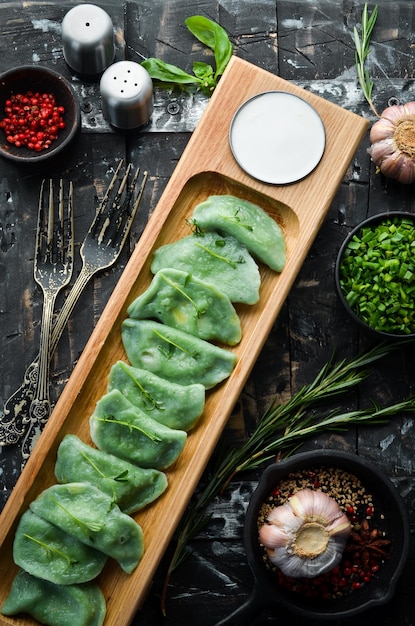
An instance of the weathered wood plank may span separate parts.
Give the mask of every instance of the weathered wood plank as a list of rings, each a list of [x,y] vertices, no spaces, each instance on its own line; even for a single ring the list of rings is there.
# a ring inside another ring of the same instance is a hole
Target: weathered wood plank
[[[117,61],[125,57],[138,61],[151,54],[190,70],[193,60],[212,60],[212,55],[194,40],[182,23],[191,14],[203,14],[220,22],[229,33],[237,55],[347,109],[374,120],[356,82],[352,30],[359,21],[363,3],[350,0],[260,0],[207,0],[122,2],[104,0],[98,3],[109,11],[117,30]],[[236,405],[222,439],[232,444],[246,437],[272,398],[283,401],[311,379],[336,349],[339,356],[349,356],[370,343],[348,319],[336,299],[331,279],[336,253],[345,234],[366,215],[398,208],[413,211],[413,189],[389,182],[375,173],[366,151],[367,137],[357,152],[326,219]],[[98,81],[85,83],[69,71],[63,59],[59,25],[66,11],[79,1],[63,2],[0,2],[2,33],[0,41],[0,71],[21,63],[41,63],[59,70],[71,81],[82,107],[82,141],[65,161],[54,164],[55,172],[75,179],[78,210],[75,227],[78,247],[110,173],[111,162],[125,154],[150,171],[150,177],[130,241],[130,250],[138,240],[208,102],[205,95],[155,89],[155,111],[149,126],[126,137],[110,128],[101,113]],[[148,599],[133,625],[172,626],[197,621],[202,626],[210,626],[239,606],[249,594],[253,584],[242,546],[242,517],[257,476],[248,476],[235,481],[231,495],[211,504],[212,522],[191,544],[194,552],[189,561],[175,573],[168,590],[167,617],[160,615],[159,600],[167,558],[158,572]],[[31,278],[35,213],[31,211],[42,173],[22,171],[7,162],[0,162],[0,309],[1,331],[0,395],[4,400],[20,382],[24,367],[37,347],[41,300]],[[380,112],[393,96],[404,102],[415,99],[413,42],[415,2],[381,0],[368,67],[375,79],[374,102]],[[307,442],[305,449],[332,447],[357,451],[391,475],[404,499],[414,533],[413,445],[414,427],[411,416],[400,416],[385,426],[324,435]],[[95,280],[87,289],[60,344],[53,365],[53,393],[58,397],[126,262],[126,253],[114,269]],[[341,410],[366,405],[372,399],[381,405],[398,401],[413,391],[414,354],[411,348],[400,351],[373,367],[368,382],[341,404]],[[415,543],[411,542],[411,557],[393,603],[372,612],[369,617],[380,626],[406,626],[413,623],[414,599]],[[18,475],[18,460],[12,449],[0,450],[0,509],[4,503]],[[259,615],[256,624],[299,624],[299,620],[279,612]],[[342,623],[358,626],[368,623],[365,616]]]

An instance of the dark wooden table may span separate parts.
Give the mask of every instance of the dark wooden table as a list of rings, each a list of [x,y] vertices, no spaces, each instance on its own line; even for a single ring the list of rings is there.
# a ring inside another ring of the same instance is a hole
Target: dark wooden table
[[[116,59],[139,61],[152,55],[190,70],[193,61],[208,57],[183,25],[185,18],[199,13],[219,22],[229,33],[236,55],[374,121],[356,81],[352,27],[359,22],[364,2],[349,0],[198,0],[144,0],[129,2],[110,1],[98,2],[113,18],[117,39]],[[333,279],[334,262],[341,242],[353,226],[367,216],[391,209],[414,210],[414,188],[385,180],[369,162],[367,137],[358,149],[327,216],[235,408],[223,438],[234,443],[246,437],[271,400],[284,401],[313,378],[335,351],[338,358],[349,358],[372,344],[345,315],[335,295]],[[57,69],[71,81],[80,100],[82,112],[82,133],[72,148],[45,173],[73,179],[75,187],[75,231],[78,250],[116,161],[123,157],[149,170],[149,181],[129,241],[130,251],[138,239],[208,101],[203,95],[156,89],[153,122],[142,131],[124,134],[111,129],[101,114],[98,82],[81,80],[72,74],[63,59],[60,26],[64,15],[76,2],[0,2],[0,72],[28,62]],[[252,579],[242,545],[243,515],[260,473],[237,477],[224,497],[210,505],[211,522],[191,543],[192,554],[173,576],[167,591],[167,616],[161,614],[159,601],[169,554],[159,568],[148,597],[134,622],[138,626],[178,626],[187,623],[212,626],[242,604],[252,589]],[[0,161],[0,398],[4,401],[21,383],[25,367],[37,351],[42,297],[32,278],[37,195],[44,170],[22,169],[9,162]],[[377,465],[394,481],[405,502],[413,532],[415,521],[414,449],[415,425],[410,415],[401,415],[380,427],[353,428],[341,433],[325,433],[306,442],[301,450],[338,449],[356,453]],[[414,99],[415,1],[380,0],[369,69],[375,81],[374,100],[379,111],[394,97],[403,102]],[[114,268],[96,277],[86,289],[59,344],[52,363],[52,398],[57,399],[129,257],[127,249]],[[369,380],[339,402],[339,411],[367,405],[369,399],[385,407],[414,393],[414,348],[398,350],[372,367]],[[415,625],[415,541],[412,536],[409,560],[394,598],[388,605],[341,623],[356,626],[370,622],[382,626]],[[6,502],[20,471],[19,449],[0,447],[0,483],[1,507]],[[313,624],[275,609],[259,615],[254,624]]]

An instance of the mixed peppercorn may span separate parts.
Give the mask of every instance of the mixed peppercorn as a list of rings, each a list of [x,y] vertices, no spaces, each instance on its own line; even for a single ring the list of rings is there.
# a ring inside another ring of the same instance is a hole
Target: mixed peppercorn
[[[301,489],[308,488],[322,491],[336,500],[351,522],[352,531],[345,548],[341,562],[329,572],[312,578],[292,578],[285,575],[276,567],[271,564],[264,548],[264,562],[266,567],[274,571],[278,584],[289,591],[302,594],[306,597],[318,599],[332,599],[344,597],[372,581],[388,557],[391,541],[387,538],[384,516],[379,509],[379,505],[375,506],[373,494],[368,493],[357,477],[345,471],[334,468],[314,468],[310,470],[292,473],[278,484],[261,508],[258,520],[258,528],[263,525],[271,509],[288,501],[291,495]]]
[[[55,95],[51,93],[44,93],[29,91],[24,94],[20,93],[12,94],[10,98],[6,100],[4,110],[5,117],[0,121],[0,127],[4,131],[7,142],[19,148],[23,146],[38,153],[50,147],[53,141],[57,140],[59,131],[65,128],[64,114],[66,109],[57,103]]]

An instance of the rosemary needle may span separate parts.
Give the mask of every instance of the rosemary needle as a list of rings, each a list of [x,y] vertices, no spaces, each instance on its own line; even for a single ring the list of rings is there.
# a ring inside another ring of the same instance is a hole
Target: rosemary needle
[[[377,18],[378,8],[376,4],[369,17],[367,2],[365,3],[361,20],[361,38],[355,25],[353,32],[353,37],[355,45],[355,60],[358,79],[364,95],[370,107],[376,116],[379,117],[372,100],[373,82],[370,77],[369,72],[365,66],[366,60],[370,52],[371,35]]]
[[[208,482],[190,504],[179,525],[175,548],[168,568],[161,600],[161,609],[165,615],[165,599],[167,587],[172,573],[186,558],[190,551],[188,543],[205,525],[210,518],[205,509],[211,501],[225,490],[231,480],[240,472],[254,469],[265,462],[280,455],[289,456],[308,438],[327,430],[345,430],[350,424],[378,424],[386,422],[389,417],[404,411],[415,411],[415,397],[384,408],[379,408],[374,404],[369,408],[340,413],[334,410],[327,415],[322,415],[321,408],[325,403],[347,392],[368,377],[368,373],[364,368],[388,354],[403,344],[400,340],[390,344],[383,343],[349,360],[343,359],[336,363],[331,359],[319,372],[312,382],[304,386],[284,404],[271,403],[259,421],[249,438],[239,447],[228,447],[224,454],[220,454],[217,466],[212,469]]]

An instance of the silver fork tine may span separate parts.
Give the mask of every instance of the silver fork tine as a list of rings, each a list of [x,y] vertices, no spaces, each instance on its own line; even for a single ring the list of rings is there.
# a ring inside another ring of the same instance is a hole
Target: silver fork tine
[[[143,178],[132,207],[131,200],[137,184],[140,168],[136,169],[134,176],[128,187],[123,201],[117,208],[114,197],[112,202],[113,208],[118,210],[114,217],[118,229],[112,234],[111,245],[101,237],[101,244],[93,233],[104,215],[109,213],[108,206],[114,191],[118,190],[124,179],[124,174],[117,188],[117,183],[123,162],[121,160],[96,213],[81,248],[83,265],[77,278],[65,300],[61,310],[56,317],[52,332],[50,355],[54,352],[64,329],[78,299],[89,280],[96,273],[111,266],[117,259],[128,236],[132,224],[141,201],[148,175],[147,171],[143,173]],[[31,400],[38,367],[38,357],[36,357],[26,370],[23,383],[6,402],[4,406],[4,415],[0,423],[0,445],[13,445],[19,443],[26,430],[28,421],[28,407]]]
[[[129,164],[115,194],[115,196],[111,204],[108,209],[109,198],[110,194],[115,188],[116,179],[113,178],[110,188],[106,193],[104,205],[100,207],[100,209],[93,227],[93,233],[99,244],[103,243],[107,229],[108,229],[115,214],[126,186],[131,168],[131,164]]]
[[[128,186],[126,194],[122,203],[119,207],[116,217],[106,226],[106,231],[111,224],[111,231],[108,235],[108,245],[110,244],[114,247],[121,250],[129,233],[130,228],[141,201],[148,175],[146,171],[143,174],[143,178],[134,203],[131,209],[131,199],[137,183],[138,177],[140,173],[140,168],[137,168],[131,182]],[[105,235],[105,232],[101,232],[100,237]]]
[[[73,185],[69,183],[69,195],[66,210],[64,208],[64,195],[63,180],[59,181],[59,197],[57,214],[55,219],[55,209],[53,181],[50,179],[47,200],[47,210],[44,206],[45,198],[45,181],[42,182],[39,200],[38,219],[36,242],[36,250],[34,268],[34,278],[42,289],[44,298],[41,326],[38,375],[33,398],[29,408],[29,429],[23,442],[22,455],[24,459],[29,456],[32,442],[36,429],[41,428],[46,421],[50,413],[49,379],[50,351],[53,314],[57,295],[62,288],[68,284],[72,275],[73,265],[74,236],[73,231]]]

